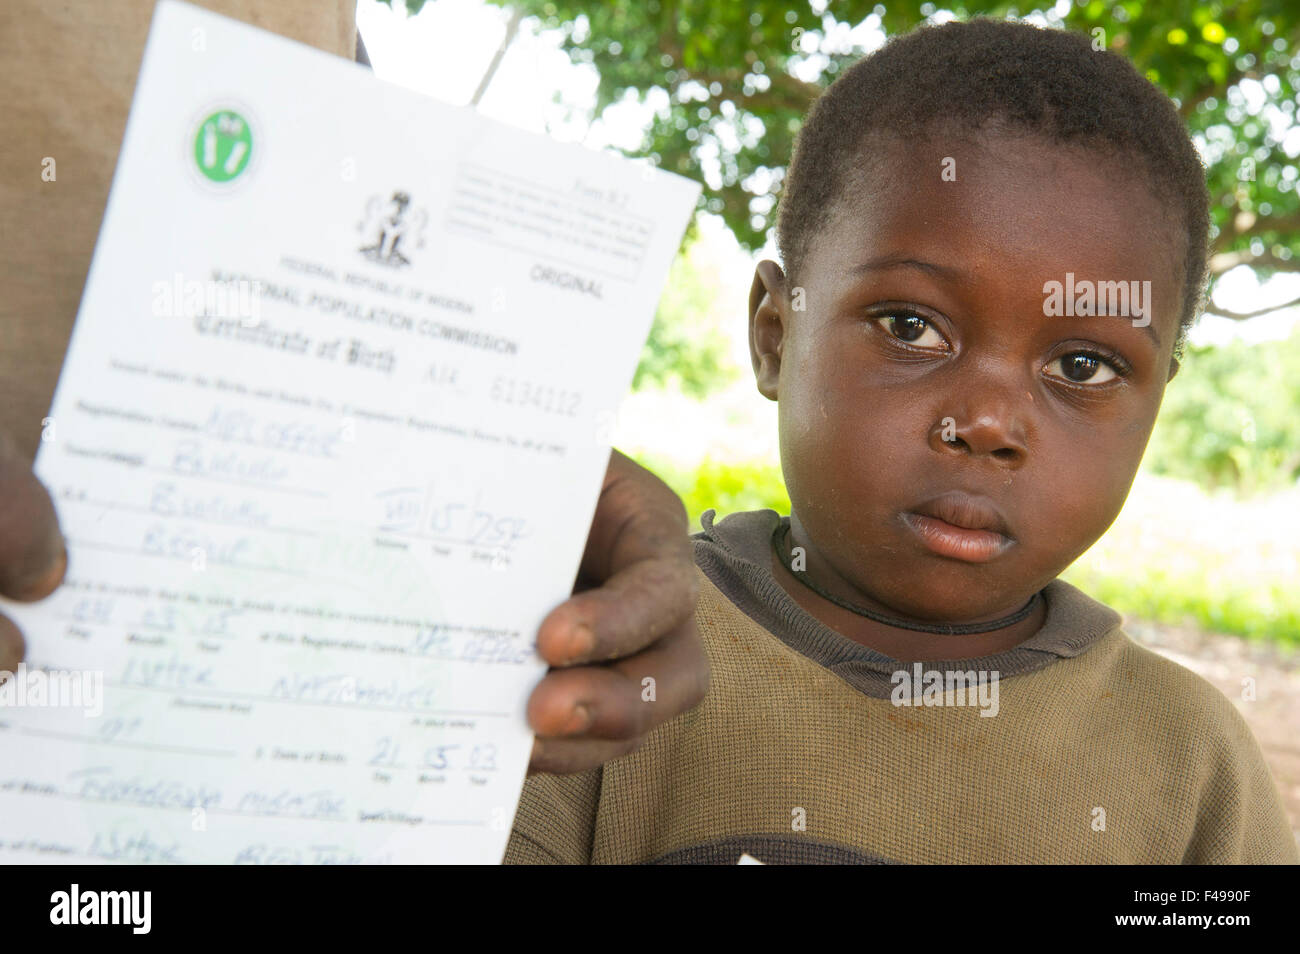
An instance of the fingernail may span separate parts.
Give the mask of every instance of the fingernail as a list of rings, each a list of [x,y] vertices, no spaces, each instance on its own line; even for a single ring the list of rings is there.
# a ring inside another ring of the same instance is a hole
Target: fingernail
[[[573,711],[573,713],[565,729],[565,734],[574,734],[582,731],[589,727],[592,720],[592,716],[590,708],[585,704],[578,704]]]
[[[594,633],[586,623],[579,623],[572,629],[569,644],[569,659],[576,659],[581,658],[591,653],[595,645]]]

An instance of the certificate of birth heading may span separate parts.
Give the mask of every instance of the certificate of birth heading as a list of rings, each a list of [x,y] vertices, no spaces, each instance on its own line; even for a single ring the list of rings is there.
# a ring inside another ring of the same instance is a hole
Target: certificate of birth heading
[[[378,80],[363,67],[174,0],[157,4],[108,204],[35,469],[54,499],[70,552],[66,584],[39,605],[4,605],[28,638],[27,662],[0,680],[0,862],[335,863],[500,862],[532,749],[524,704],[547,667],[534,650],[538,625],[573,586],[608,459],[610,432],[699,186],[625,160],[519,131]]]

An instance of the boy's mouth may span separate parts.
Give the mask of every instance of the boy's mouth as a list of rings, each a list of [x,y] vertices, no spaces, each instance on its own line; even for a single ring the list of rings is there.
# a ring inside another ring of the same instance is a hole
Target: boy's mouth
[[[969,562],[986,562],[998,556],[1015,542],[1001,513],[989,499],[973,496],[957,490],[930,499],[901,514],[903,521],[927,548],[939,555]]]

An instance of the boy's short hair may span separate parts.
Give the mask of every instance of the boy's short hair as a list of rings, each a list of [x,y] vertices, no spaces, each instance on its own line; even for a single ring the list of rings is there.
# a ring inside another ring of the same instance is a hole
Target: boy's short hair
[[[1076,144],[1135,160],[1135,171],[1184,224],[1186,237],[1182,306],[1174,355],[1179,355],[1188,330],[1200,312],[1207,278],[1209,199],[1202,162],[1172,101],[1119,54],[1095,50],[1086,36],[1017,22],[981,18],[920,28],[894,38],[844,72],[814,104],[800,132],[784,184],[777,229],[778,245],[788,274],[796,281],[816,233],[831,219],[850,182],[871,185],[870,163],[858,163],[868,139],[901,138],[916,133],[997,128],[1038,134],[1053,142]]]

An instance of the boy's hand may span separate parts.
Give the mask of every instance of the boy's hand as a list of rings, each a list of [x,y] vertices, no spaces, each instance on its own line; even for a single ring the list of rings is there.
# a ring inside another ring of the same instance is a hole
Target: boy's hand
[[[61,582],[66,571],[67,557],[63,539],[49,494],[33,473],[28,462],[17,450],[13,443],[0,434],[0,595],[18,600],[31,601],[43,598],[53,592]],[[0,613],[0,672],[12,672],[23,657],[25,647],[21,633],[12,621]]]
[[[589,769],[634,750],[650,730],[695,706],[706,695],[710,668],[696,629],[694,614],[698,588],[686,514],[681,500],[652,473],[614,450],[590,531],[574,596],[547,615],[538,632],[538,651],[554,667],[533,692],[526,712],[536,735],[529,771],[568,773]]]

